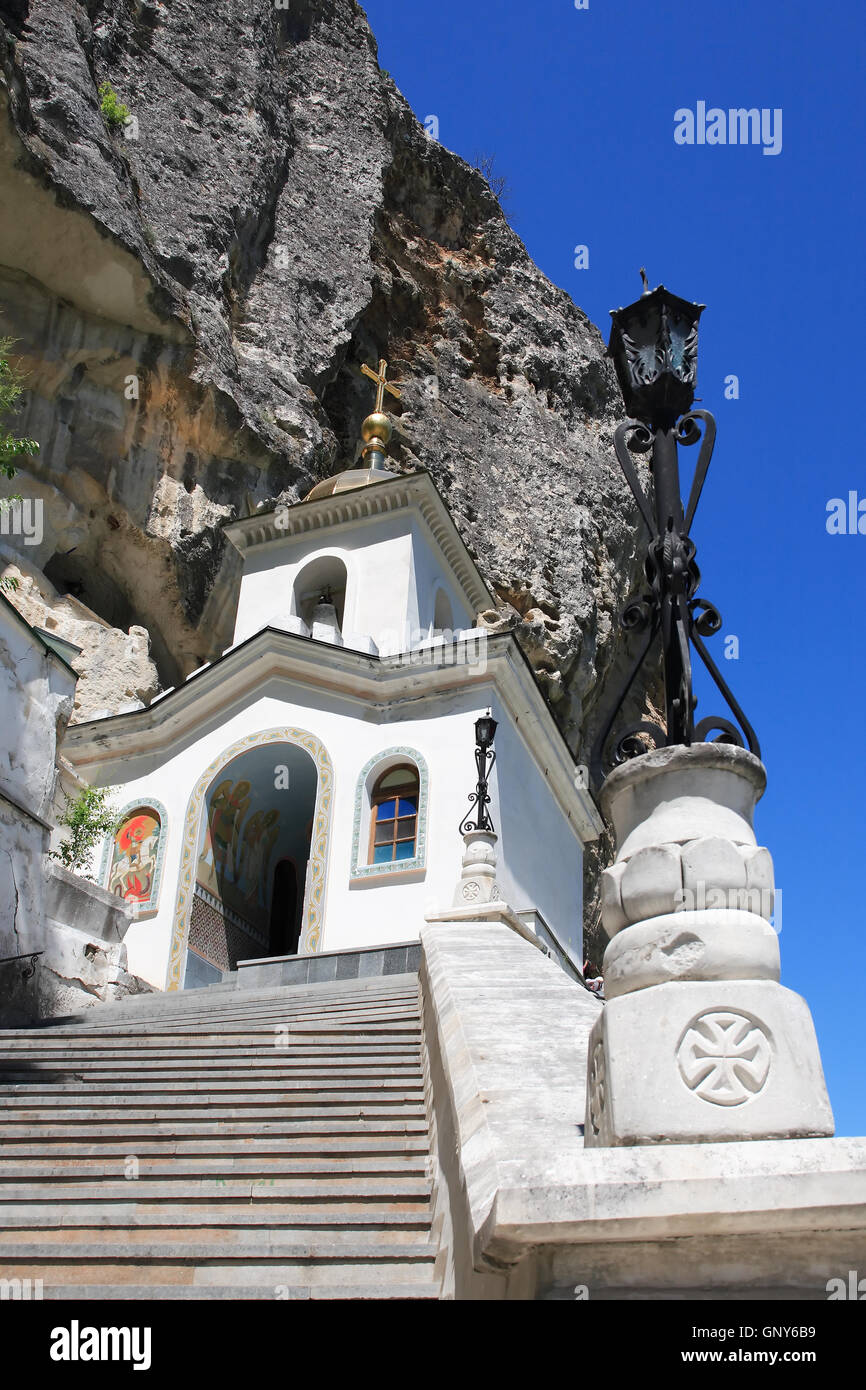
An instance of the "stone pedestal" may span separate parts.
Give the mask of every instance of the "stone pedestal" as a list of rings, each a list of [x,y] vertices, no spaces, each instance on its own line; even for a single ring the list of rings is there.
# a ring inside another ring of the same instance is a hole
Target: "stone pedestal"
[[[610,940],[603,960],[607,1003],[590,1039],[585,1143],[603,1146],[825,1136],[834,1130],[812,1019],[805,1001],[779,984],[779,941],[769,922],[773,908],[773,870],[769,852],[756,844],[752,814],[766,782],[763,764],[745,750],[722,743],[656,750],[615,769],[602,790],[603,809],[614,826],[618,848],[615,863],[603,876],[603,923]]]
[[[464,834],[464,851],[460,876],[455,892],[453,903],[454,908],[468,908],[500,900],[500,894],[496,881],[496,852],[497,836],[493,831],[471,830]]]

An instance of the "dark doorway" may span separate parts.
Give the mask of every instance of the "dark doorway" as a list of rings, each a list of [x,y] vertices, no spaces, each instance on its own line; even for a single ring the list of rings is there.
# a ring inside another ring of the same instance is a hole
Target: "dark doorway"
[[[300,909],[297,870],[292,860],[281,860],[275,867],[270,921],[270,941],[269,948],[271,956],[297,954],[300,932]]]

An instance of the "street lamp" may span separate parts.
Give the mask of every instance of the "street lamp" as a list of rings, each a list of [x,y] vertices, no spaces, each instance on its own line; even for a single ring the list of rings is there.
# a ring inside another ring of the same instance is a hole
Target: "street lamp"
[[[496,759],[496,754],[493,745],[497,724],[489,712],[485,715],[480,717],[475,721],[475,758],[478,776],[475,793],[470,794],[470,811],[459,827],[460,833],[464,835],[472,831],[494,832],[494,826],[487,810],[490,800],[488,789],[488,778]],[[474,825],[471,819],[471,809],[474,805],[476,809],[476,819]]]
[[[713,604],[695,596],[701,580],[690,530],[712,455],[716,430],[715,420],[707,410],[692,410],[697,378],[698,321],[705,306],[685,301],[661,286],[650,290],[643,270],[645,290],[639,301],[611,313],[613,324],[608,350],[613,362],[630,418],[617,427],[613,445],[650,537],[643,568],[649,589],[629,599],[619,618],[623,629],[645,633],[639,654],[618,693],[593,750],[592,773],[597,786],[605,779],[607,762],[618,763],[647,752],[647,738],[657,747],[708,741],[708,735],[716,730],[714,741],[744,745],[743,734],[751,752],[760,757],[759,741],[701,639],[721,630],[722,617]],[[661,637],[667,729],[644,720],[619,736],[611,759],[606,754],[612,727],[657,636]],[[695,647],[738,722],[740,730],[729,719],[710,715],[695,725],[690,644]],[[687,506],[681,498],[678,445],[692,446],[701,445]],[[654,498],[651,506],[639,479],[631,453],[649,453]]]

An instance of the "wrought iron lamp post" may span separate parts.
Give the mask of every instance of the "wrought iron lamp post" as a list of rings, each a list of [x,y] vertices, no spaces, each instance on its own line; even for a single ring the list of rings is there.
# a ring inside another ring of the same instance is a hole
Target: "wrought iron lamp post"
[[[470,795],[470,811],[459,827],[459,832],[464,835],[472,831],[494,832],[494,826],[487,809],[490,802],[488,787],[489,776],[496,759],[496,754],[493,745],[497,724],[488,711],[487,715],[479,717],[475,723],[475,735],[476,741],[475,756],[478,778],[475,792]],[[472,807],[476,809],[475,823],[471,821]]]
[[[630,599],[619,617],[623,629],[645,633],[638,656],[621,687],[593,750],[592,775],[597,786],[603,781],[610,763],[617,764],[648,751],[643,735],[657,747],[708,741],[709,733],[717,730],[715,741],[735,743],[760,756],[758,740],[701,639],[721,630],[722,617],[713,604],[696,596],[701,576],[695,560],[696,547],[689,534],[711,459],[716,433],[715,419],[707,410],[693,410],[697,371],[698,325],[704,306],[681,299],[662,286],[650,291],[643,271],[645,290],[639,301],[611,313],[613,324],[609,347],[630,419],[618,425],[614,440],[616,453],[650,537],[644,564],[648,589]],[[606,751],[613,725],[657,636],[661,638],[666,704],[666,731],[645,720],[620,734],[611,758]],[[738,722],[740,730],[726,717],[708,716],[695,725],[691,657],[693,644]],[[682,502],[678,448],[701,444],[688,504]],[[642,487],[630,453],[649,453],[653,487],[652,505]]]

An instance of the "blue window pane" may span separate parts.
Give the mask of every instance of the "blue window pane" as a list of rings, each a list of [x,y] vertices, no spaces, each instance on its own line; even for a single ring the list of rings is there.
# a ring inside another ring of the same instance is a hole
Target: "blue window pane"
[[[416,798],[399,799],[399,816],[414,815],[417,810],[417,803]]]
[[[404,860],[413,858],[415,853],[415,842],[414,840],[401,842],[396,845],[396,860]]]
[[[378,811],[378,820],[394,819],[395,815],[396,800],[385,801],[379,804]]]
[[[393,846],[390,844],[375,846],[374,851],[373,863],[377,864],[391,861],[393,857]]]

